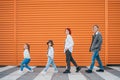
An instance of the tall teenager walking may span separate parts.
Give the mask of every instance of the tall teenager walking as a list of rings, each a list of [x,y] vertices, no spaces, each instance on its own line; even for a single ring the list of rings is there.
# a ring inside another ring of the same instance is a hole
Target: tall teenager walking
[[[62,73],[70,73],[70,67],[71,69],[70,62],[72,62],[76,68],[76,72],[79,72],[81,68],[78,66],[76,62],[72,56],[72,54],[74,43],[73,39],[71,35],[71,31],[70,28],[66,28],[65,30],[66,36],[64,50],[65,55],[66,53],[66,59],[67,69]]]

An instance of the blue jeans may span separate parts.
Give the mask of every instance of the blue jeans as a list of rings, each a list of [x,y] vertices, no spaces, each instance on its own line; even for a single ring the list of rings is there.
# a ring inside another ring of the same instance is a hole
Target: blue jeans
[[[58,71],[53,59],[52,58],[48,56],[48,61],[44,70],[45,71],[47,71],[51,64],[53,66],[55,71]]]
[[[32,70],[31,69],[28,65],[30,61],[30,59],[26,58],[25,57],[21,64],[20,69],[22,72],[25,66],[28,70]]]
[[[90,70],[92,70],[94,66],[95,62],[95,58],[97,60],[99,65],[100,69],[104,70],[104,68],[103,68],[101,60],[99,55],[99,51],[94,51],[92,57],[92,62],[90,66]]]

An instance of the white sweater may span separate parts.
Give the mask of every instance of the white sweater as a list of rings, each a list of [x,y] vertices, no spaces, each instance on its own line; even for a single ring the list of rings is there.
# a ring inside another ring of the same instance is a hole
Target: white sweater
[[[26,50],[25,48],[24,53],[24,58],[30,58],[30,54],[27,48]]]
[[[74,42],[71,35],[67,35],[65,42],[64,52],[64,54],[66,49],[68,49],[72,54],[74,43]]]
[[[54,56],[54,48],[53,47],[49,47],[48,50],[48,56],[52,58],[53,60]]]

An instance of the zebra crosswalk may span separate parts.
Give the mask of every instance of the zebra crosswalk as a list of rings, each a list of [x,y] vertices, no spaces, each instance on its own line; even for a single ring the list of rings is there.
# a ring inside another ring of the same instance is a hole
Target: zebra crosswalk
[[[93,71],[95,72],[101,77],[105,80],[109,79],[110,80],[119,80],[120,78],[105,70],[103,74],[103,72],[96,72],[96,70],[100,68],[96,67],[94,67]]]
[[[120,67],[112,66],[110,68],[120,71]]]
[[[14,66],[8,66],[0,68],[0,72],[10,69],[16,67]]]
[[[31,73],[26,69],[25,68],[23,73],[20,73],[19,71],[19,67],[13,66],[7,66],[3,67],[0,67],[0,80],[120,80],[120,66],[108,66],[106,67],[104,72],[96,72],[96,69],[98,69],[98,67],[94,67],[93,72],[94,73],[87,73],[84,71],[88,69],[88,65],[87,67],[82,67],[80,71],[81,72],[76,73],[75,70],[77,68],[73,67],[75,66],[71,67],[71,73],[67,74],[63,74],[62,72],[66,69],[64,68],[58,68],[59,72],[58,73],[54,73],[54,70],[51,66],[45,75],[43,74],[41,74],[41,73],[43,69],[42,67],[37,67],[33,66],[32,69],[33,67],[34,72]]]
[[[48,72],[50,73],[43,74],[40,72],[34,80],[40,80],[38,79],[45,80],[51,80],[53,74],[54,74],[53,70],[54,72],[53,68],[49,68]]]
[[[75,71],[75,67],[71,67],[71,74],[68,74],[69,80],[76,80],[76,78],[80,80],[87,80],[87,79],[81,72],[77,73]]]
[[[18,80],[16,79],[23,75],[27,73],[28,71],[25,69],[23,73],[20,72],[20,70],[15,71],[4,77],[0,79],[1,80],[10,80],[8,79],[14,80]],[[36,67],[31,67],[34,68]]]

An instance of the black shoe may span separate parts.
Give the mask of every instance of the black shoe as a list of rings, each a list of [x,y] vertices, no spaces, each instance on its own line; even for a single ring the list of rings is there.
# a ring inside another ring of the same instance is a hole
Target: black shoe
[[[76,72],[79,72],[81,68],[79,67],[77,67],[76,70]]]
[[[99,72],[104,72],[104,70],[100,69],[95,71]]]
[[[92,70],[88,70],[90,69],[86,70],[87,73],[92,73]]]
[[[66,70],[62,73],[70,73],[70,70]]]

